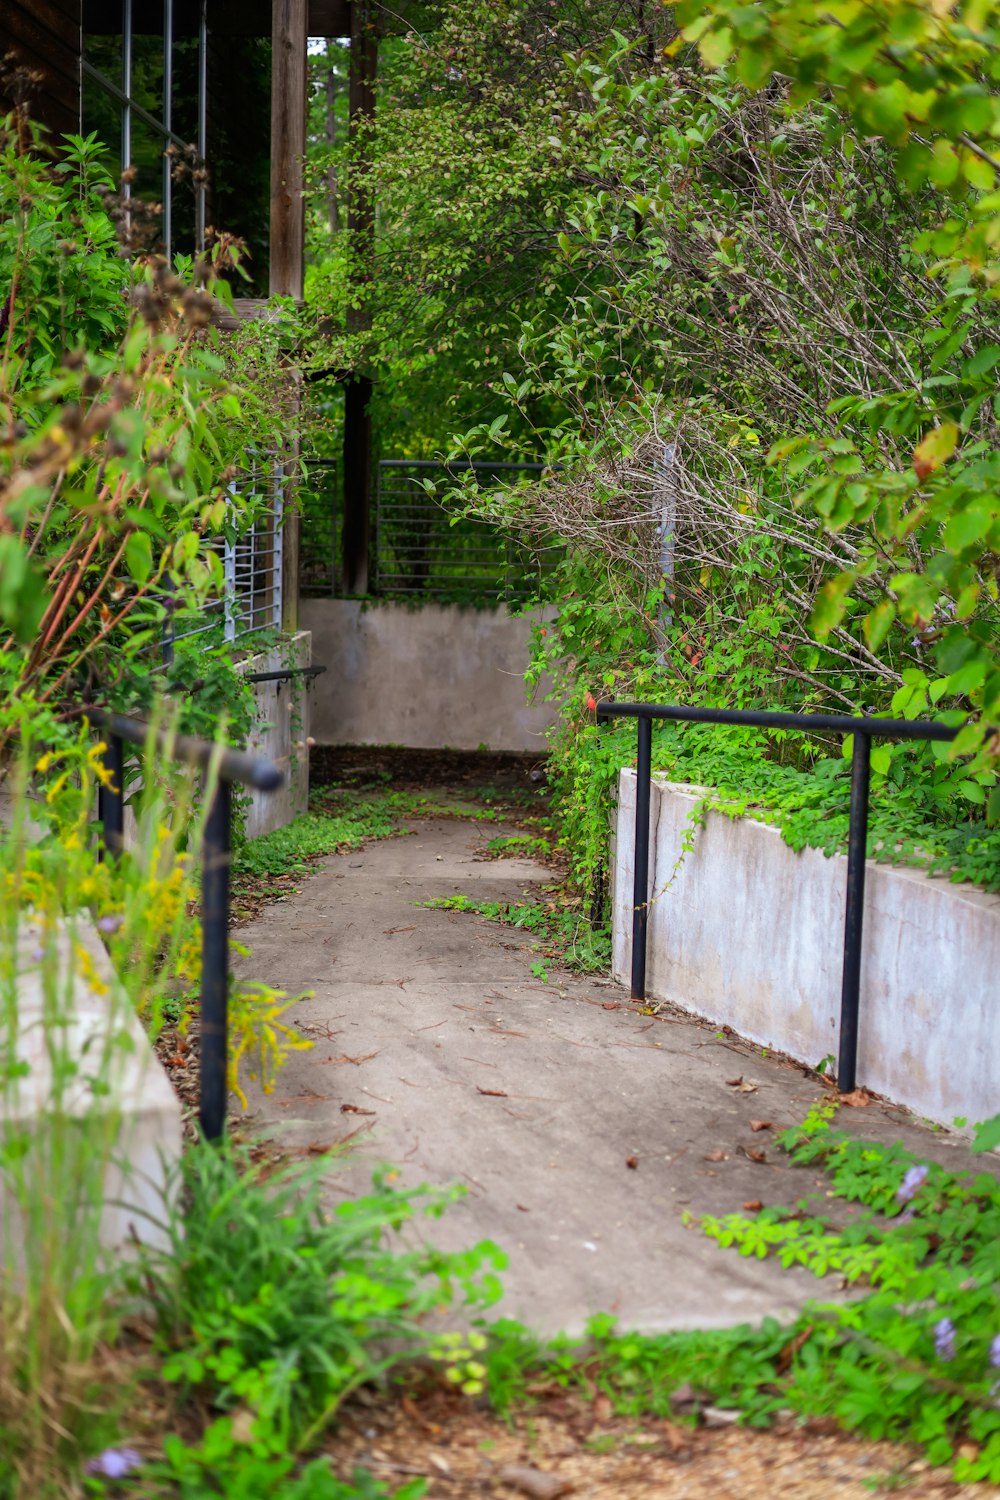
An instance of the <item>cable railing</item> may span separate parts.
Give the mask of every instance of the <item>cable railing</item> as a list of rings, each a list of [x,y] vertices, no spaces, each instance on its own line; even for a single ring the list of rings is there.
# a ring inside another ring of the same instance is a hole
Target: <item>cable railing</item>
[[[442,501],[437,491],[471,473],[479,487],[509,484],[522,475],[538,476],[551,467],[545,463],[519,461],[383,459],[378,464],[372,518],[369,577],[371,594],[382,597],[470,604],[520,603],[534,596],[562,553],[548,538],[529,546],[487,520],[465,515]],[[343,507],[338,463],[331,458],[306,461],[306,478],[300,493],[301,535],[301,592],[307,597],[339,597],[343,596],[341,559]]]
[[[191,610],[181,608],[168,588],[160,597],[167,611],[162,633],[162,653],[165,663],[172,661],[176,643],[218,631],[223,641],[233,643],[262,630],[280,628],[283,616],[284,540],[283,536],[285,475],[279,456],[263,453],[241,482],[229,486],[234,501],[227,533],[212,538],[209,545],[221,562],[223,582],[221,591]],[[237,499],[240,493],[248,495],[257,513],[250,526],[239,527]]]
[[[664,721],[836,733],[854,736],[852,761],[837,1085],[841,1093],[850,1093],[856,1088],[871,756],[871,739],[952,741],[960,730],[931,721],[775,711],[754,711],[606,701],[597,702],[596,714],[599,725],[615,718],[635,718],[637,724],[636,796],[631,964],[631,997],[642,1001],[646,996],[647,933],[649,910],[649,849],[651,792],[652,722]]]

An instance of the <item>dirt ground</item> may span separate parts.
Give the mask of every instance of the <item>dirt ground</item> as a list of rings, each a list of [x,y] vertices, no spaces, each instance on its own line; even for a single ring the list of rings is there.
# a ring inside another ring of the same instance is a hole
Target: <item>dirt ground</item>
[[[537,788],[545,783],[545,757],[509,752],[475,752],[441,749],[424,750],[387,746],[315,746],[310,753],[310,786],[314,788],[333,784],[349,786],[381,780],[394,789],[418,790],[445,787],[457,793],[478,787],[512,788],[519,787]]]
[[[428,1500],[455,1500],[459,1497],[494,1496],[498,1500],[548,1500],[567,1494],[583,1500],[755,1500],[794,1496],[796,1500],[866,1500],[873,1494],[901,1493],[926,1500],[986,1500],[1000,1493],[993,1486],[956,1484],[946,1470],[931,1468],[914,1448],[860,1440],[838,1431],[831,1423],[788,1420],[765,1432],[730,1425],[694,1427],[665,1420],[632,1421],[615,1417],[603,1394],[591,1401],[561,1391],[542,1393],[531,1412],[507,1423],[441,1387],[391,1403],[377,1396],[353,1404],[329,1448],[345,1478],[361,1466],[388,1484],[402,1485],[409,1478],[426,1477]]]

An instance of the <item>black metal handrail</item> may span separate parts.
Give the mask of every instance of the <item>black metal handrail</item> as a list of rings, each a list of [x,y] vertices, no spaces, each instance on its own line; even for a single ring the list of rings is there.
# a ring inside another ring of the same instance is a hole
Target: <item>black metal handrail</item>
[[[214,774],[216,782],[204,826],[202,844],[200,1030],[199,1122],[205,1138],[217,1142],[224,1133],[227,1103],[230,869],[231,860],[232,786],[236,783],[269,793],[284,783],[283,771],[266,759],[191,737],[174,736],[162,729],[152,732],[152,747],[171,759]],[[122,853],[124,832],[124,744],[146,747],[151,741],[150,725],[104,710],[89,710],[88,720],[106,734],[103,761],[112,785],[99,788],[99,816],[102,823],[104,852],[113,859]]]
[[[636,806],[631,971],[631,998],[645,1000],[647,947],[652,720],[793,729],[806,732],[825,731],[854,735],[848,841],[848,861],[837,1083],[841,1092],[848,1093],[856,1088],[859,1005],[866,865],[871,742],[873,738],[952,741],[960,729],[931,721],[772,711],[753,711],[602,701],[595,706],[598,724],[617,717],[637,719]]]

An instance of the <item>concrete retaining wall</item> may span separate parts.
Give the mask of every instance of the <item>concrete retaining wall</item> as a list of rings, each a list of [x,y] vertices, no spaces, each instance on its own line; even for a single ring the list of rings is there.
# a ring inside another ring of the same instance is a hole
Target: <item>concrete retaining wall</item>
[[[182,1109],[178,1099],[91,923],[83,921],[43,934],[40,919],[25,913],[17,930],[14,950],[6,954],[7,972],[0,994],[0,1055],[17,1066],[0,1090],[0,1144],[15,1147],[0,1175],[0,1270],[24,1268],[26,1258],[39,1254],[41,1235],[63,1255],[78,1254],[81,1272],[97,1245],[117,1259],[137,1238],[163,1249],[170,1243],[164,1223],[169,1199],[180,1186],[175,1171],[182,1149]]]
[[[308,678],[296,677],[287,681],[254,684],[256,724],[248,739],[247,750],[270,759],[286,773],[286,784],[272,793],[241,790],[240,794],[247,799],[246,834],[253,838],[285,825],[307,809],[309,768],[308,739],[311,733],[312,702],[315,689]],[[248,673],[265,672],[310,665],[312,640],[307,630],[302,630],[270,649],[240,662],[237,670]]]
[[[488,749],[545,753],[545,733],[556,717],[551,705],[543,702],[544,686],[528,705],[524,686],[533,616],[512,616],[506,609],[486,610],[430,604],[420,606],[327,599],[306,599],[301,603],[301,623],[313,636],[313,659],[329,668],[314,687],[312,732],[318,744],[394,744],[420,748]]]
[[[755,1042],[784,1051],[810,1065],[837,1053],[847,858],[789,849],[776,829],[749,819],[732,820],[711,812],[695,836],[694,850],[681,858],[682,832],[699,800],[697,789],[655,780],[652,792],[647,994],[732,1027]],[[976,1122],[1000,1112],[1000,1049],[997,1045],[1000,897],[913,870],[870,863],[867,871],[858,1069],[858,1082],[936,1121],[950,1125],[957,1115]],[[636,772],[624,769],[620,777],[614,865],[614,974],[627,983],[630,965]]]

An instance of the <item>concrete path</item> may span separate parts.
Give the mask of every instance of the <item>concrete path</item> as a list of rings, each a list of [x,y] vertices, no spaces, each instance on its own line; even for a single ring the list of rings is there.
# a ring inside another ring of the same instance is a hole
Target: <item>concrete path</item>
[[[823,1186],[812,1172],[786,1167],[767,1130],[752,1132],[751,1121],[771,1121],[777,1130],[802,1118],[823,1087],[796,1067],[678,1015],[644,1016],[617,986],[553,971],[546,983],[531,974],[530,938],[469,914],[423,908],[417,902],[461,891],[485,900],[510,900],[552,876],[535,862],[476,858],[486,838],[475,822],[440,818],[418,822],[413,833],[325,861],[299,894],[239,931],[253,952],[240,971],[292,992],[316,992],[290,1015],[316,1046],[291,1058],[270,1097],[252,1096],[252,1126],[287,1145],[328,1147],[360,1127],[333,1192],[361,1194],[381,1161],[399,1166],[405,1184],[465,1184],[469,1194],[427,1232],[448,1249],[492,1238],[510,1255],[501,1314],[519,1317],[541,1332],[580,1331],[591,1312],[604,1311],[647,1331],[719,1326],[791,1313],[805,1299],[835,1292],[810,1276],[720,1250],[684,1221],[685,1210],[723,1214],[749,1203],[786,1203]],[[960,1148],[955,1139],[918,1130],[897,1110],[842,1110],[843,1123],[954,1163]]]

